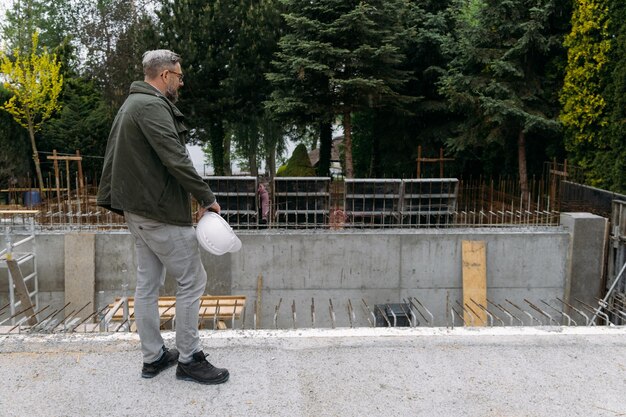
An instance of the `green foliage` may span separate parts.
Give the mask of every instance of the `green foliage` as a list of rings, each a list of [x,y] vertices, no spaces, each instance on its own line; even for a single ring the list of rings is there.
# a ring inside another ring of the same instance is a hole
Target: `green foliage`
[[[315,176],[315,171],[311,164],[306,147],[302,144],[299,144],[296,148],[284,167],[280,167],[276,174],[277,176],[284,177],[310,177]]]
[[[458,118],[451,112],[445,99],[438,91],[437,85],[447,66],[449,59],[444,52],[443,45],[446,36],[452,29],[451,12],[449,8],[452,0],[440,1],[431,1],[413,0],[408,6],[403,25],[411,29],[412,35],[401,42],[401,51],[406,58],[399,68],[410,72],[409,80],[399,90],[401,95],[420,98],[404,106],[405,111],[399,112],[392,109],[365,109],[356,113],[353,119],[354,128],[353,145],[355,172],[355,177],[414,177],[416,172],[416,159],[418,146],[422,146],[423,150],[437,153],[443,145],[443,139],[450,136]]]
[[[55,55],[50,55],[45,47],[39,54],[37,49],[38,41],[38,35],[36,31],[32,36],[32,46],[30,52],[23,52],[18,49],[14,49],[14,56],[10,58],[4,54],[0,57],[0,72],[5,78],[4,87],[12,93],[11,97],[0,107],[12,115],[16,122],[28,130],[31,144],[39,188],[42,192],[44,184],[40,166],[37,145],[35,139],[35,132],[39,130],[44,122],[50,118],[54,112],[60,109],[58,100],[63,84],[63,78],[60,72],[61,65],[57,61]]]
[[[589,150],[596,154],[593,158],[593,168],[594,174],[599,180],[595,182],[597,186],[620,193],[626,193],[626,64],[626,3],[621,0],[609,0],[609,32],[612,36],[608,67],[606,71],[607,86],[603,94],[606,100],[606,111],[608,122],[603,128],[600,135],[604,146]]]
[[[286,9],[285,18],[287,29],[279,43],[280,49],[274,62],[275,70],[267,75],[275,88],[267,104],[269,110],[287,120],[323,123],[329,123],[339,115],[343,116],[346,159],[346,173],[348,177],[352,176],[352,150],[349,140],[351,131],[350,114],[359,109],[392,107],[399,110],[412,99],[397,92],[408,79],[409,73],[398,68],[405,58],[400,49],[401,42],[411,33],[403,25],[402,18],[407,8],[407,3],[400,0],[348,2],[336,0],[326,0],[314,2],[302,2],[294,0],[285,0]],[[329,158],[330,147],[327,139],[319,146],[323,152],[319,159]]]
[[[60,99],[63,105],[62,110],[43,127],[40,149],[44,151],[51,151],[55,149],[61,153],[73,153],[77,150],[85,156],[82,163],[85,172],[99,175],[102,168],[102,159],[92,157],[104,155],[106,142],[112,121],[112,116],[106,101],[93,81],[88,81],[81,77],[67,79]]]
[[[568,63],[560,98],[563,108],[560,118],[567,130],[567,148],[576,154],[576,149],[582,144],[588,143],[594,146],[603,146],[602,139],[599,133],[607,123],[605,108],[607,103],[603,95],[603,82],[609,61],[610,39],[607,2],[602,0],[576,0],[572,21],[571,32],[565,37],[565,45],[568,49]],[[578,160],[584,161],[585,157],[581,155],[576,155]]]
[[[9,184],[10,179],[15,178],[22,179],[27,177],[30,167],[28,163],[30,153],[28,144],[27,131],[16,122],[13,119],[9,113],[5,112],[0,112],[0,188],[7,188]],[[4,102],[10,99],[11,93],[0,84],[0,102]]]
[[[458,154],[495,145],[500,146],[503,153],[513,152],[519,156],[510,160],[527,160],[525,139],[540,143],[549,143],[560,137],[560,124],[557,119],[558,109],[555,98],[560,86],[554,74],[554,68],[563,52],[560,46],[563,33],[558,16],[562,9],[559,2],[551,0],[486,0],[482,2],[459,2],[457,8],[456,29],[448,38],[445,46],[452,59],[440,84],[440,91],[447,97],[451,109],[463,117],[455,134],[447,142],[448,148]],[[545,147],[539,160],[529,157],[531,166],[540,166],[546,156]],[[524,182],[526,166],[518,164],[520,179]],[[519,139],[518,146],[509,146],[513,139]],[[473,17],[468,19],[470,11]]]
[[[0,71],[5,77],[4,87],[14,94],[0,108],[10,113],[19,124],[33,132],[39,130],[44,121],[50,118],[53,112],[59,109],[58,98],[62,88],[63,78],[60,72],[60,65],[56,60],[56,56],[48,53],[45,48],[42,53],[37,54],[38,36],[36,31],[32,36],[32,43],[31,52],[25,53],[15,48],[13,58],[3,53],[0,57]]]

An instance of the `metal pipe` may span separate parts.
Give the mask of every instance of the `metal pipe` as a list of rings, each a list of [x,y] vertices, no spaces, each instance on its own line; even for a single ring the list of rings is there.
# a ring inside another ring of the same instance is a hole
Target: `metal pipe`
[[[602,301],[605,303],[611,295],[616,286],[620,280],[626,269],[626,262],[625,262],[616,278]],[[595,320],[595,319],[599,313],[599,309],[598,312],[593,315],[591,319],[592,324]]]

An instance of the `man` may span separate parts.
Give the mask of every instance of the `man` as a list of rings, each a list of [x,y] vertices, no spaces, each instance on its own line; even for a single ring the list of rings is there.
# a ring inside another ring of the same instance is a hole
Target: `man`
[[[133,82],[128,97],[115,118],[108,141],[97,200],[98,205],[123,215],[135,240],[137,275],[134,312],[143,356],[142,378],[151,378],[178,362],[176,378],[207,384],[218,384],[228,381],[228,370],[214,367],[206,359],[201,349],[198,330],[199,300],[206,286],[207,276],[200,259],[198,244],[192,224],[190,194],[194,196],[201,206],[200,215],[209,210],[219,213],[220,207],[210,189],[197,173],[190,160],[185,145],[187,130],[183,122],[184,117],[174,104],[178,97],[178,91],[184,84],[179,55],[167,50],[153,50],[143,54],[144,81]],[[163,285],[166,271],[177,279],[176,308],[176,349],[166,349],[161,335],[158,307],[159,287]]]

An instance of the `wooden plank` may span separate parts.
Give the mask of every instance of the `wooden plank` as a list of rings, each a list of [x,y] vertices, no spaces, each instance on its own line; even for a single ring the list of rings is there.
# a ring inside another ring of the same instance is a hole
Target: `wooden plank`
[[[238,319],[243,312],[246,296],[202,296],[200,305],[201,316],[207,319],[212,319],[216,317],[221,320],[232,319],[233,315]],[[162,320],[168,320],[176,315],[175,306],[175,297],[171,296],[159,297],[158,304],[159,315]],[[123,320],[123,310],[120,308],[121,304],[121,298],[117,297],[115,301],[115,305],[110,305],[111,311],[108,316],[113,321],[119,321]],[[134,297],[128,297],[129,316],[132,316],[134,312]]]
[[[462,241],[463,299],[463,304],[466,309],[470,308],[475,313],[474,326],[485,326],[487,321],[486,312],[478,307],[475,303],[479,304],[486,307],[487,290],[486,275],[486,248],[485,241],[466,241]],[[468,312],[464,312],[464,319],[466,327],[472,324],[472,320]]]
[[[32,215],[39,213],[39,210],[0,210],[0,215],[11,214],[34,214]]]
[[[24,315],[29,317],[28,321],[29,325],[36,325],[38,321],[34,311],[33,307],[27,287],[24,281],[22,273],[16,260],[12,259],[7,259],[6,262],[12,278],[15,289],[15,292],[21,302],[21,310],[25,310]]]

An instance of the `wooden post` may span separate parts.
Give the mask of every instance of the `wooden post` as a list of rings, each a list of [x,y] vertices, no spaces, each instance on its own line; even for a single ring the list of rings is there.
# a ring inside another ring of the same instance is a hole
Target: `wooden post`
[[[53,151],[53,162],[55,174],[55,183],[57,195],[57,210],[61,210],[60,191],[60,183],[59,170],[57,152],[55,148]]]
[[[76,156],[78,159],[78,169],[79,187],[79,191],[80,195],[83,195],[85,185],[84,184],[83,174],[82,167],[82,158],[80,154],[79,150],[76,150]]]
[[[417,179],[421,178],[421,145],[419,145],[418,148],[417,167]]]
[[[439,159],[440,157],[440,178],[443,178],[444,174],[444,169],[443,164],[444,160],[443,153],[443,148],[440,148]]]

